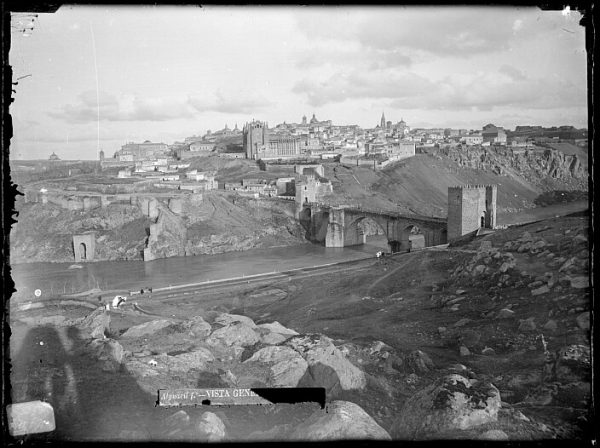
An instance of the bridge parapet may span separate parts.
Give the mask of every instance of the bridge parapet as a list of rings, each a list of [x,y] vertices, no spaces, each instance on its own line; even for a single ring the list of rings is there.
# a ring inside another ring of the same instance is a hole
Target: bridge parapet
[[[372,208],[366,208],[359,205],[336,205],[319,202],[311,202],[306,205],[322,208],[329,208],[339,210],[343,210],[349,213],[361,213],[370,214],[399,219],[416,220],[434,222],[442,224],[447,222],[446,218],[414,214],[404,214],[397,212],[384,209]]]

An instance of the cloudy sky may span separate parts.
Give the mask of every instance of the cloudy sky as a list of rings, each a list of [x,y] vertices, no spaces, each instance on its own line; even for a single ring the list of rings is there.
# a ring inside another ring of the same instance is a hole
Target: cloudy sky
[[[578,12],[562,13],[529,8],[453,7],[329,7],[325,8],[160,6],[156,7],[72,7],[61,7],[55,14],[39,14],[29,37],[13,32],[10,59],[15,78],[32,75],[19,80],[11,109],[15,135],[11,143],[11,157],[26,159],[45,158],[54,150],[62,159],[96,159],[100,147],[109,157],[127,141],[153,140],[170,144],[185,137],[243,124],[254,118],[268,121],[270,125],[300,121],[303,115],[332,120],[336,124],[356,124],[369,128],[378,123],[383,110],[387,119],[396,122],[403,118],[411,127],[448,127],[478,129],[489,122],[512,129],[519,124],[587,126],[587,98],[585,36]]]

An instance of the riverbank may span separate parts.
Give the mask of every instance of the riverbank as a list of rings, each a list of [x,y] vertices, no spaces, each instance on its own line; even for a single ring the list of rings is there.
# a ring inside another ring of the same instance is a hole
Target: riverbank
[[[173,257],[146,262],[140,261],[121,261],[86,263],[81,263],[79,269],[69,269],[74,263],[36,263],[13,265],[11,274],[17,290],[14,296],[17,300],[30,300],[34,298],[34,291],[39,288],[42,294],[41,298],[77,293],[95,288],[102,290],[123,290],[127,291],[149,287],[157,288],[189,283],[196,283],[303,268],[372,256],[388,244],[384,236],[370,237],[366,245],[341,248],[326,248],[320,245],[306,244],[296,246],[255,249],[242,252],[231,252],[214,255],[203,255],[192,257]]]

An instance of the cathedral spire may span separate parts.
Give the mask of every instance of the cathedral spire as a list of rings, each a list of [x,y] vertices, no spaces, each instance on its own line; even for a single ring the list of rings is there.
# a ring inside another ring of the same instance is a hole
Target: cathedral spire
[[[380,126],[382,129],[386,127],[386,122],[384,113],[382,110],[382,114]]]

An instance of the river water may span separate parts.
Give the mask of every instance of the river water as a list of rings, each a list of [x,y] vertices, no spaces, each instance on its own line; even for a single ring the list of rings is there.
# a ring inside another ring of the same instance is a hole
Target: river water
[[[368,244],[342,248],[326,248],[320,245],[310,244],[287,247],[275,247],[237,252],[189,257],[174,257],[149,261],[104,261],[88,263],[33,263],[13,265],[11,274],[17,291],[15,296],[21,299],[34,299],[34,291],[39,288],[42,292],[42,298],[64,293],[69,294],[96,288],[104,290],[133,290],[149,286],[154,288],[214,280],[295,269],[364,258],[374,255],[379,250],[388,250],[387,239],[383,236],[368,237]],[[82,268],[72,268],[75,264]]]

